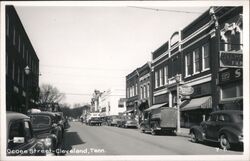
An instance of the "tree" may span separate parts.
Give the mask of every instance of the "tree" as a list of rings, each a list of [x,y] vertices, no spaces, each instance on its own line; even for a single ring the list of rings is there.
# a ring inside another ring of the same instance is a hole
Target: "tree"
[[[65,94],[60,92],[57,88],[49,84],[43,84],[40,86],[39,103],[40,104],[46,104],[59,103],[61,101],[65,98]]]

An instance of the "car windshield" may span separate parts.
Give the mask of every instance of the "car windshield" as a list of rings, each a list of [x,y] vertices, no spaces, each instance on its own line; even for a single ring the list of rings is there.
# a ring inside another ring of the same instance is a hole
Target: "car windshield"
[[[31,115],[31,121],[32,125],[49,125],[50,123],[50,118],[47,116],[42,116],[36,115],[38,116],[33,115],[32,117]]]
[[[99,120],[101,118],[97,117],[93,117],[92,120]]]

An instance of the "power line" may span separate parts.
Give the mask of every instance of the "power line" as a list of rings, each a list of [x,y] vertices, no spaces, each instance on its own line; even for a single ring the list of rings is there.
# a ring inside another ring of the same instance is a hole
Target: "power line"
[[[110,70],[125,71],[129,71],[132,69],[119,69],[115,67],[113,68],[107,68],[99,67],[101,68],[91,67],[81,67],[77,66],[79,67],[75,66],[61,66],[57,65],[59,66],[53,65],[47,65],[41,64],[42,67],[51,68],[60,68],[75,69],[80,69],[95,70]]]
[[[76,95],[89,96],[93,96],[93,92],[92,94],[84,93],[61,93],[59,94],[72,95]],[[118,95],[119,94],[115,94],[111,95],[107,95],[110,96],[121,96],[125,97],[125,95],[120,95],[122,94]]]
[[[196,14],[201,14],[201,12],[197,12],[191,11],[193,12],[189,11],[176,10],[162,9],[155,8],[145,7],[131,6],[128,6],[128,7],[140,9],[151,10],[158,11],[173,12],[181,13]]]

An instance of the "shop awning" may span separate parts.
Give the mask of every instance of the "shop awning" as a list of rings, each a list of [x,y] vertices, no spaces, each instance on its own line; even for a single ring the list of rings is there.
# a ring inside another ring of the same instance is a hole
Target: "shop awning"
[[[211,109],[212,107],[212,101],[211,96],[205,96],[207,97],[203,97],[190,100],[190,102],[188,102],[185,106],[180,109],[180,111],[186,111],[200,109]]]
[[[154,109],[158,109],[158,108],[162,107],[168,103],[164,103],[162,104],[158,104],[154,105],[144,111],[149,111]]]

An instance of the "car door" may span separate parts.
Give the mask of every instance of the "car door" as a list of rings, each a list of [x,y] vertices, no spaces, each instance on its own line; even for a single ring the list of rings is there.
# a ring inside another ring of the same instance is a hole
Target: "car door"
[[[30,122],[28,121],[18,120],[10,123],[9,130],[8,142],[7,155],[14,155],[12,156],[19,155],[30,155],[31,153],[29,150],[33,147],[35,146],[35,141],[34,141],[31,129]],[[17,142],[13,141],[16,139],[14,138],[19,138],[19,141]],[[10,153],[8,153],[8,151],[13,151]]]
[[[205,128],[206,138],[209,139],[213,139],[215,138],[216,128],[217,124],[216,124],[218,116],[217,114],[213,114],[209,117],[211,118],[205,123],[205,126],[206,130]]]

